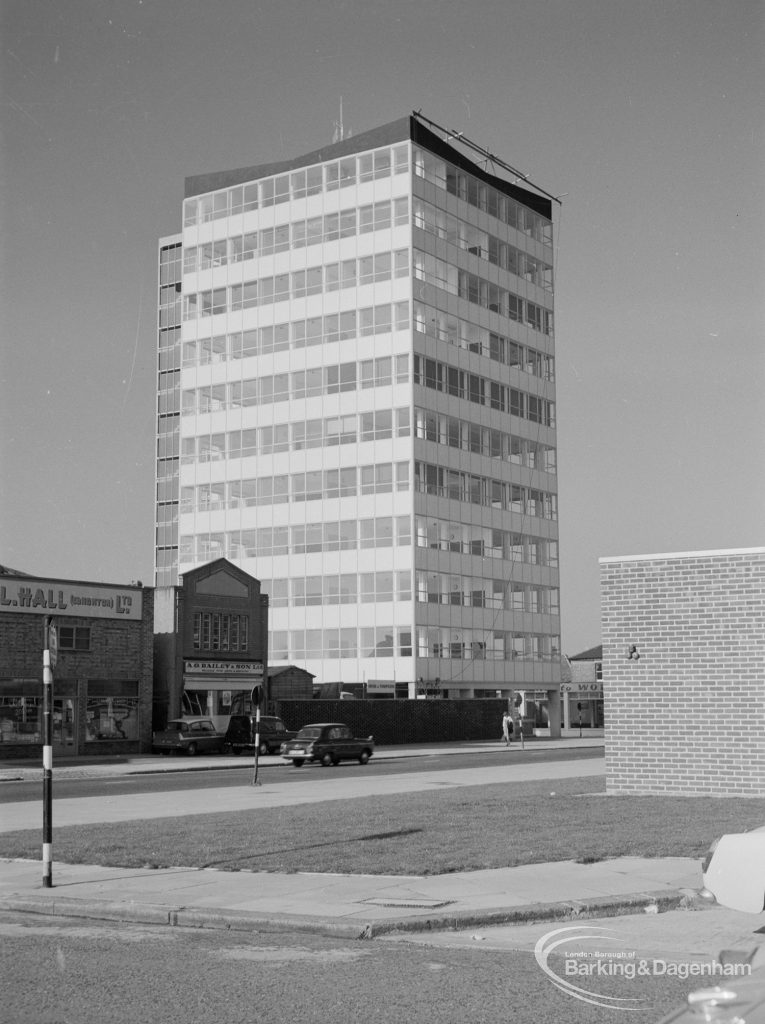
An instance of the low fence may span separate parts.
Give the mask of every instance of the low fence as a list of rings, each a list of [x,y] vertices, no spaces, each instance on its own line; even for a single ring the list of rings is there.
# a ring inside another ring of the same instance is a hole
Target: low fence
[[[502,699],[473,699],[462,700],[433,699],[423,700],[284,700],[275,702],[275,713],[281,717],[288,729],[294,730],[308,724],[322,722],[341,722],[348,725],[356,736],[374,736],[375,742],[384,745],[474,740],[500,740],[502,736],[502,717],[507,708],[507,701]]]

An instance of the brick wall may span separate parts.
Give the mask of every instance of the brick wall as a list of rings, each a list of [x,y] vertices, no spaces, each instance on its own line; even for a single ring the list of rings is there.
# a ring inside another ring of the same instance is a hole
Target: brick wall
[[[313,722],[342,722],[348,725],[357,736],[373,735],[376,743],[385,745],[472,740],[500,740],[502,733],[502,717],[508,702],[500,699],[480,699],[458,700],[432,699],[428,700],[323,700],[297,701],[286,700],[275,702],[276,713],[281,716],[288,729],[296,729]]]
[[[607,791],[613,793],[654,793],[765,796],[765,548],[626,558],[609,558],[600,560]],[[627,657],[632,644],[640,658]]]

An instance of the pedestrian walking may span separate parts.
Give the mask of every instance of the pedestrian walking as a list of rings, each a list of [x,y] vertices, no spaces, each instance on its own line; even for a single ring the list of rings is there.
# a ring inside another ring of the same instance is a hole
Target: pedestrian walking
[[[509,745],[510,739],[511,719],[509,713],[505,710],[502,721],[502,732],[505,745]]]

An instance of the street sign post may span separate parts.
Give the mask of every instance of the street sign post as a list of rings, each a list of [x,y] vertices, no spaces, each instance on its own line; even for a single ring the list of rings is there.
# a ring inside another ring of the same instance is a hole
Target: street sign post
[[[514,729],[517,724],[518,734],[521,744],[521,748],[525,749],[524,735],[523,730],[523,715],[522,711],[523,705],[523,694],[516,692],[513,699],[513,706],[515,710],[514,719]]]
[[[55,670],[57,662],[58,646],[57,629],[55,623],[50,620],[48,620],[50,624],[48,628],[48,649],[50,653],[50,661],[51,669]]]
[[[258,766],[260,739],[260,708],[262,696],[262,685],[256,685],[252,688],[251,695],[251,701],[255,711],[254,761],[253,772],[252,785],[256,786],[260,784],[258,780]]]

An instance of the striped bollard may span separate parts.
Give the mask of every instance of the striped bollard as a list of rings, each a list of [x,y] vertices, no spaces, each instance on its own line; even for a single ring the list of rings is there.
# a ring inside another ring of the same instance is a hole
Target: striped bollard
[[[52,745],[53,675],[51,666],[50,649],[44,649],[43,682],[43,843],[42,850],[43,872],[43,888],[52,888]]]

